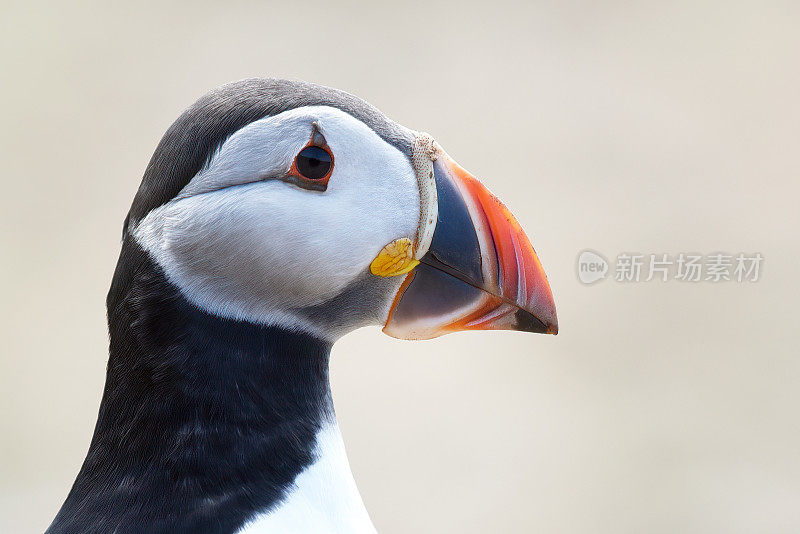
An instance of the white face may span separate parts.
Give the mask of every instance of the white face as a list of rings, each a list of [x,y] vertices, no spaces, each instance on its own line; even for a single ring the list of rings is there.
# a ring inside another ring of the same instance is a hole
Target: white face
[[[132,232],[137,241],[163,269],[167,277],[194,305],[219,316],[307,331],[331,339],[365,324],[383,322],[403,277],[381,278],[369,274],[369,264],[385,245],[396,239],[415,236],[420,212],[419,186],[408,157],[349,114],[328,106],[302,107],[253,122],[232,135],[174,199],[150,212]],[[316,125],[335,159],[326,191],[310,190],[283,180],[298,153],[308,144]],[[371,301],[370,313],[359,313],[358,294],[351,294],[342,305],[354,308],[351,317],[339,312],[335,326],[309,317],[308,308],[317,310],[356,287]]]

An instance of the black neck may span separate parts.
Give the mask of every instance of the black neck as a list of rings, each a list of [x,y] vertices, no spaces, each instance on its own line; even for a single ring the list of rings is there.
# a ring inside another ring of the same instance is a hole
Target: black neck
[[[247,519],[279,502],[296,476],[313,461],[314,438],[325,418],[332,415],[328,378],[329,344],[306,334],[217,318],[194,307],[171,284],[138,246],[128,240],[124,245],[107,303],[111,341],[106,384],[95,432],[86,460],[66,501],[48,532],[235,532]]]

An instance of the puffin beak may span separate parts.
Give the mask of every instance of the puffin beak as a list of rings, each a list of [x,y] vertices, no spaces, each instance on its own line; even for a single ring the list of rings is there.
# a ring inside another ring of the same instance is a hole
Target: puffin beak
[[[430,246],[418,265],[407,274],[393,302],[384,330],[388,335],[403,339],[429,339],[454,331],[499,329],[556,334],[558,329],[554,300],[543,268],[529,240],[510,211],[482,184],[442,151],[433,164],[438,201],[438,219]]]

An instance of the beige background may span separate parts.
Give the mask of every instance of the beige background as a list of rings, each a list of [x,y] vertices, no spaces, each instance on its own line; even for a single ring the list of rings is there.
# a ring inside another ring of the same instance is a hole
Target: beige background
[[[121,225],[145,166],[160,136],[186,105],[217,84],[254,75],[300,78],[350,90],[406,126],[431,132],[446,150],[505,199],[530,234],[551,279],[562,327],[558,337],[505,333],[467,333],[424,343],[395,342],[373,327],[351,334],[336,344],[333,361],[334,394],[354,472],[377,527],[383,534],[521,532],[572,533],[787,533],[800,531],[800,363],[797,337],[798,303],[800,12],[796,2],[688,2],[679,4],[618,2],[480,3],[300,3],[188,2],[184,5],[17,3],[0,5],[2,127],[0,131],[2,328],[0,396],[0,533],[41,532],[52,520],[82,462],[96,417],[107,359],[104,300],[119,249]],[[765,258],[761,280],[755,284],[603,283],[583,287],[574,275],[577,252],[588,247],[604,253],[761,252]]]

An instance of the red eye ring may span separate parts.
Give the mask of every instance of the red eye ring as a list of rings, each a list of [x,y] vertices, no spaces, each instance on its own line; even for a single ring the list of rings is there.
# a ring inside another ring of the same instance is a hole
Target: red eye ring
[[[298,152],[285,178],[289,182],[304,188],[325,191],[334,167],[334,157],[324,138],[315,124],[311,137],[307,145]]]

